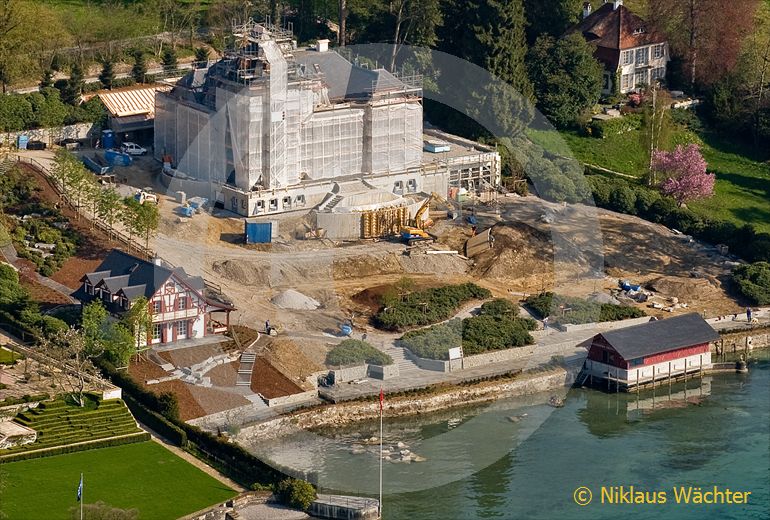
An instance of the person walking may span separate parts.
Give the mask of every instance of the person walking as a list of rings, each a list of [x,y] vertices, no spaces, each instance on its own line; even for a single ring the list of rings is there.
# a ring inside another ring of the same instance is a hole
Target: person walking
[[[269,320],[266,320],[265,325],[265,331],[269,336],[270,330],[270,324]]]
[[[746,312],[747,318],[747,322],[750,323],[752,322],[752,309],[749,307],[747,307]]]

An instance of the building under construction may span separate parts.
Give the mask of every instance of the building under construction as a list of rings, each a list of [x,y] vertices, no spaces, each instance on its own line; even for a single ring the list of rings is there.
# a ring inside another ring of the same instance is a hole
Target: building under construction
[[[222,60],[193,71],[174,84],[173,90],[156,94],[154,154],[156,159],[171,163],[172,168],[164,168],[164,181],[169,187],[210,197],[229,210],[245,216],[258,216],[314,208],[318,227],[339,238],[362,236],[367,213],[371,226],[373,212],[382,211],[391,226],[404,225],[422,204],[421,192],[447,194],[451,186],[477,192],[496,188],[500,177],[500,157],[495,150],[423,127],[422,88],[420,77],[400,77],[385,70],[367,66],[328,49],[328,41],[320,40],[315,48],[299,50],[290,30],[252,22],[233,29],[233,44]]]

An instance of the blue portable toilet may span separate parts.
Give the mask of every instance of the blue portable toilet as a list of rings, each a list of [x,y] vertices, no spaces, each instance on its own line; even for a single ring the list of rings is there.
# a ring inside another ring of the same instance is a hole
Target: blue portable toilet
[[[270,243],[272,236],[272,222],[260,222],[253,219],[245,219],[245,243]]]
[[[17,148],[21,150],[26,150],[29,140],[29,136],[25,135],[19,135],[17,139]]]
[[[115,147],[115,138],[113,130],[102,130],[102,149],[111,149]]]

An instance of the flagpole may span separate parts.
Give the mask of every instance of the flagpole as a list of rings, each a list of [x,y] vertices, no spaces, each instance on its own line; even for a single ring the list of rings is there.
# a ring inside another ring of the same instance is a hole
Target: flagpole
[[[81,471],[81,481],[80,502],[80,520],[83,520],[83,474]]]
[[[382,511],[383,507],[382,502],[382,486],[383,464],[383,458],[382,454],[383,450],[383,402],[384,396],[381,388],[380,401],[380,451],[379,456],[380,460],[379,469],[379,517],[382,518]]]

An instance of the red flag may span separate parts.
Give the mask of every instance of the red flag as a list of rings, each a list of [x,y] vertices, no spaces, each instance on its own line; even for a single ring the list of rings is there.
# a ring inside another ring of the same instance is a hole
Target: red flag
[[[380,409],[381,413],[383,412],[384,394],[382,387],[380,393],[379,397]]]

